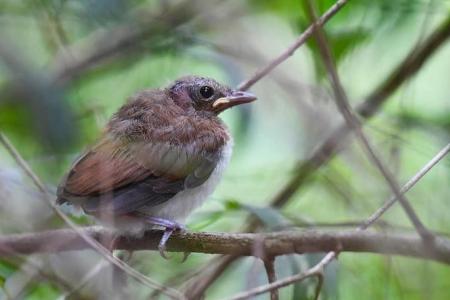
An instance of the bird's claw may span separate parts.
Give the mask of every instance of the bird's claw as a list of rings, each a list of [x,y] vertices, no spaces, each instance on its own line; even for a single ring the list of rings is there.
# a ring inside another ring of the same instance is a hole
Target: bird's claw
[[[158,249],[161,256],[166,259],[171,259],[166,253],[166,244],[171,235],[176,231],[185,231],[186,227],[182,224],[175,221],[170,220],[158,217],[149,216],[142,214],[137,214],[141,217],[144,217],[147,222],[151,224],[159,226],[164,228],[164,232],[162,237],[158,245]],[[185,253],[182,262],[186,260],[190,253]]]
[[[176,228],[174,229],[170,228],[166,228],[158,246],[158,249],[161,256],[165,259],[169,260],[171,257],[166,254],[166,249],[165,245],[168,240],[173,232],[177,230],[183,230],[185,229]],[[184,263],[187,259],[190,256],[191,252],[183,252],[183,257],[181,263]]]
[[[166,251],[166,244],[168,240],[174,231],[178,230],[177,229],[176,227],[166,227],[166,228],[160,241],[158,247],[159,252],[161,256],[165,259],[170,259],[170,257],[166,254],[165,249]]]

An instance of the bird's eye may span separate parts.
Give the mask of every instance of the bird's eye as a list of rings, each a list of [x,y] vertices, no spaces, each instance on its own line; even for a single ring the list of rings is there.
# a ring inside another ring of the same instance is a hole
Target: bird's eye
[[[212,87],[208,86],[202,86],[200,89],[200,93],[203,98],[207,99],[213,96],[214,94],[214,89]]]

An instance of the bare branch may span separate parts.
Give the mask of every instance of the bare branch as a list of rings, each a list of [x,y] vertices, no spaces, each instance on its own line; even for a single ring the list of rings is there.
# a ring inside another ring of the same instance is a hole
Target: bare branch
[[[37,188],[43,193],[47,193],[47,191],[44,185],[37,176],[31,169],[29,166],[16,149],[5,135],[1,132],[0,133],[0,142],[10,154],[22,170],[29,176]]]
[[[399,190],[403,194],[407,192],[429,171],[442,159],[450,152],[450,142],[441,150],[420,170]],[[393,196],[381,207],[374,213],[363,223],[360,225],[359,230],[363,230],[367,228],[377,221],[378,221],[381,216],[397,201],[397,197]]]
[[[238,90],[247,90],[258,81],[272,71],[276,67],[287,59],[294,54],[297,49],[302,46],[313,33],[313,25],[310,25],[294,42],[291,46],[289,46],[286,50],[273,60],[267,65],[255,73],[252,77],[238,85]],[[338,0],[329,10],[322,15],[318,21],[318,25],[322,26],[342,8],[348,1],[346,0]]]
[[[275,258],[273,257],[269,257],[264,259],[263,258],[264,265],[268,279],[269,284],[277,281],[275,267]],[[275,288],[270,291],[270,299],[273,300],[277,300],[279,299],[279,295],[278,290],[279,289]]]
[[[319,273],[316,275],[318,280],[317,285],[315,291],[314,300],[318,300],[319,299],[321,290],[323,286],[324,278],[324,270],[323,272],[324,267],[322,267]],[[333,253],[335,252],[331,252],[329,253]],[[330,262],[332,261],[330,258]],[[324,260],[326,258],[325,256]]]
[[[156,39],[162,35],[175,35],[175,31],[179,26],[184,24],[191,20],[195,15],[196,11],[192,9],[198,4],[189,1],[183,1],[168,8],[156,13],[143,9],[135,11],[128,18],[133,21],[126,24],[122,24],[108,30],[100,30],[91,34],[89,37],[82,41],[66,47],[57,55],[49,67],[52,71],[51,73],[53,82],[62,83],[70,81],[75,77],[106,61],[111,60],[119,56],[130,55],[132,52],[135,56],[138,50],[142,50],[143,44]],[[148,47],[139,54],[149,53]],[[114,36],[113,40],[110,36]]]
[[[322,284],[323,279],[322,278],[323,268],[330,262],[335,258],[336,252],[330,252],[317,264],[313,267],[302,273],[290,276],[276,282],[272,283],[249,290],[238,294],[232,297],[226,299],[232,300],[236,300],[247,299],[251,297],[265,293],[279,288],[284,287],[311,277],[316,276],[319,278],[318,286],[317,287],[315,297],[316,300],[318,299],[319,294]]]
[[[311,253],[333,251],[367,252],[394,255],[401,255],[429,259],[450,265],[450,240],[444,237],[437,236],[435,246],[431,249],[422,243],[421,238],[411,234],[390,234],[350,230],[305,230],[303,231],[285,231],[273,233],[201,233],[187,232],[174,234],[169,241],[167,247],[167,251],[205,253],[212,254],[227,254],[239,256],[250,256],[255,255],[253,248],[255,243],[259,242],[263,248],[265,255],[276,256],[297,253]],[[0,256],[39,253],[51,253],[87,249],[92,249],[92,246],[75,231],[71,229],[59,229],[48,231],[4,236],[0,238]],[[161,237],[162,231],[153,230],[148,232],[141,238],[122,236],[117,238],[116,248],[130,251],[145,250],[156,250]],[[96,226],[91,227],[79,228],[86,235],[100,243],[108,240],[116,234],[112,231]]]
[[[237,256],[229,255],[224,257],[219,257],[218,263],[212,267],[212,270],[209,270],[203,274],[201,274],[200,280],[196,280],[188,285],[185,289],[185,294],[188,299],[198,299],[203,293],[214,281],[220,277],[223,273],[230,265],[233,262],[239,257]]]

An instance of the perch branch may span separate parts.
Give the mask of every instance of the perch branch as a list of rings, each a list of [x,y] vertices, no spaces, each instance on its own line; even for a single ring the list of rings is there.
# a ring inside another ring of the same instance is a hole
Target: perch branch
[[[437,236],[435,246],[429,247],[422,242],[421,238],[415,235],[402,233],[394,233],[388,234],[369,231],[345,230],[307,230],[303,231],[286,231],[271,233],[217,233],[195,232],[174,233],[167,245],[167,251],[204,253],[211,254],[225,254],[241,256],[249,256],[258,255],[254,251],[254,243],[260,243],[265,257],[299,253],[312,253],[330,251],[365,252],[394,255],[400,255],[428,259],[450,265],[450,240],[444,237]],[[52,253],[88,249],[94,248],[73,229],[59,229],[48,231],[0,236],[0,256],[23,254]],[[118,236],[116,242],[116,249],[133,251],[144,250],[157,250],[162,231],[156,230],[150,230],[141,238],[125,236]],[[98,226],[79,228],[83,234],[100,243],[106,242],[115,236],[114,232]]]

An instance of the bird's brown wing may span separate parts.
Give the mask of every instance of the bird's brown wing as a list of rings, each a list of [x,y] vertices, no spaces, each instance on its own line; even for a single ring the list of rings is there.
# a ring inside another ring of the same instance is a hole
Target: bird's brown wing
[[[95,214],[105,211],[115,214],[124,214],[134,211],[140,207],[156,205],[166,201],[182,190],[198,186],[208,179],[215,167],[219,157],[214,154],[208,155],[190,152],[188,147],[178,147],[163,143],[137,142],[126,144],[105,136],[100,142],[75,162],[71,170],[58,189],[58,202],[69,202],[81,205],[87,213]]]

